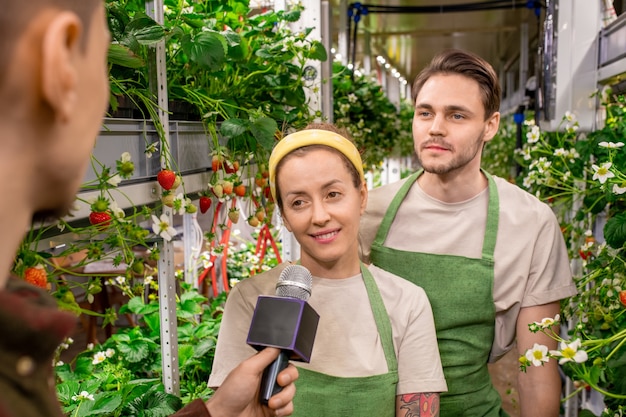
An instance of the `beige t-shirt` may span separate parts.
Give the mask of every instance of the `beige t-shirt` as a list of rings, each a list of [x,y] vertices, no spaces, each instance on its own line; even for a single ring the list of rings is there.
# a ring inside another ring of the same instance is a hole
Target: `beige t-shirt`
[[[384,354],[363,280],[360,274],[346,279],[329,279],[314,277],[309,303],[320,317],[310,363],[292,362],[296,365],[326,374],[343,377],[358,377],[382,374],[388,371]],[[369,266],[391,321],[394,348],[398,362],[399,382],[397,388],[397,394],[424,392],[443,392],[447,390],[438,350],[433,319],[430,304],[422,288],[374,266]],[[238,283],[231,291],[228,297],[219,334],[209,386],[218,387],[232,369],[256,351],[245,343],[258,295],[275,295],[275,285],[282,270],[287,264],[283,264],[272,270]]]
[[[494,256],[495,261],[493,294],[496,310],[495,336],[490,357],[491,362],[500,358],[514,346],[517,317],[521,308],[549,303],[576,294],[576,289],[572,279],[568,255],[558,222],[550,207],[515,185],[494,176],[499,195],[499,225]],[[396,249],[427,253],[456,255],[480,259],[486,223],[488,196],[487,189],[467,201],[449,204],[435,199],[426,194],[416,182],[410,189],[393,222],[384,245]],[[391,201],[406,179],[370,191],[367,210],[361,218],[360,243],[363,260],[369,261],[370,247],[382,218]]]

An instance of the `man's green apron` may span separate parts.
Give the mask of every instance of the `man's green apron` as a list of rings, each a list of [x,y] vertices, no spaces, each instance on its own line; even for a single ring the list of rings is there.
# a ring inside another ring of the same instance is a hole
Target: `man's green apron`
[[[494,263],[493,257],[498,227],[499,205],[497,189],[491,176],[485,172],[489,185],[489,198],[487,220],[481,259],[397,250],[383,246],[390,228],[401,203],[422,171],[410,176],[392,201],[383,219],[371,248],[371,259],[372,263],[420,286],[426,291],[433,310],[441,359],[449,392],[441,394],[441,417],[500,417],[508,415],[501,409],[501,398],[492,385],[487,365],[488,358],[494,337],[495,309],[492,292],[494,277],[493,267]]]
[[[298,368],[299,378],[296,384],[296,395],[293,401],[294,409],[292,416],[299,417],[310,417],[314,416],[327,417],[354,417],[359,416],[394,417],[396,406],[396,389],[398,381],[397,361],[393,346],[391,324],[379,291],[370,271],[362,264],[361,271],[387,363],[389,373],[365,377],[338,377],[320,373],[306,369]],[[351,361],[348,356],[345,361]]]

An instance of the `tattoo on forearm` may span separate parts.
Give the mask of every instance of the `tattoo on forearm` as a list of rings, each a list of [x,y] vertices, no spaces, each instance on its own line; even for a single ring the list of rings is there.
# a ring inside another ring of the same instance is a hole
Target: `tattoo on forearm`
[[[440,413],[439,412],[440,408],[439,401],[439,393],[413,393],[409,394],[400,395],[400,409],[406,410],[405,417],[439,417]]]

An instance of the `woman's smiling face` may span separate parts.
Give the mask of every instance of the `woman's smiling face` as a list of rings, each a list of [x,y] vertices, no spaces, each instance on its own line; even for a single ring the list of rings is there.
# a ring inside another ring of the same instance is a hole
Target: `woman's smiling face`
[[[292,232],[301,246],[301,263],[315,275],[329,277],[326,271],[333,270],[333,277],[346,277],[354,274],[355,264],[358,268],[358,234],[360,218],[367,201],[367,190],[365,184],[355,187],[353,175],[346,166],[344,159],[335,150],[316,147],[301,153],[287,155],[281,163],[280,169],[277,173],[277,183],[282,201],[282,217],[287,229]]]

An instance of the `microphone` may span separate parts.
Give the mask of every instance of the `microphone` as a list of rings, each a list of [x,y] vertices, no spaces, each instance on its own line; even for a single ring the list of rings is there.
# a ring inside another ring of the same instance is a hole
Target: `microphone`
[[[288,366],[290,359],[309,363],[319,319],[319,315],[307,302],[311,294],[312,278],[310,271],[301,265],[289,265],[281,273],[276,285],[276,296],[259,296],[252,319],[247,339],[247,343],[255,349],[260,350],[268,346],[281,349],[278,358],[265,369],[262,377],[259,397],[261,402],[266,405],[271,397],[283,389],[276,381],[278,374]]]

